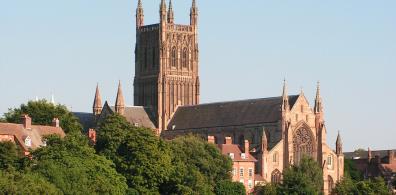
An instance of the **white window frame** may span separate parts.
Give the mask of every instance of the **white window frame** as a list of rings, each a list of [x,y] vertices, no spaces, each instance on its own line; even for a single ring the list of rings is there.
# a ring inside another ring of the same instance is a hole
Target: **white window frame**
[[[254,168],[249,168],[248,171],[248,175],[251,179],[252,178],[254,174],[253,169]]]
[[[240,177],[244,177],[244,168],[240,168],[239,171],[239,175]]]

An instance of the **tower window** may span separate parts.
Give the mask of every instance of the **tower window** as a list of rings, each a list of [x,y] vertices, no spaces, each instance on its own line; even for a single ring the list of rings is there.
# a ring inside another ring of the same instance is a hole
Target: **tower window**
[[[171,60],[170,58],[171,64],[172,67],[176,67],[177,65],[177,52],[176,47],[173,47],[172,49],[171,56]]]
[[[156,62],[156,51],[154,47],[152,50],[152,66],[154,69]]]
[[[148,59],[147,61],[148,57],[148,50],[149,49],[145,48],[144,53],[144,68],[147,69]]]
[[[187,48],[185,48],[183,49],[182,58],[182,64],[183,68],[187,68],[188,66],[189,59],[188,52]]]

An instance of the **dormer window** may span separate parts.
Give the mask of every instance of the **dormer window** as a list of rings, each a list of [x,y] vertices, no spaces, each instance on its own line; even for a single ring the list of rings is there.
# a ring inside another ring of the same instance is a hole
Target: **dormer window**
[[[241,157],[242,159],[246,159],[246,153],[241,153]]]
[[[234,159],[234,153],[229,153],[229,157],[232,159]]]
[[[27,136],[24,141],[25,142],[25,146],[30,147],[32,146],[32,141],[30,137],[28,136]]]

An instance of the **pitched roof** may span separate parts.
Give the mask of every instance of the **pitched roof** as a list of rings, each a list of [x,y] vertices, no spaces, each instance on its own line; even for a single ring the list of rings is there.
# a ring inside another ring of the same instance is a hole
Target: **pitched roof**
[[[214,103],[189,106],[182,106],[178,108],[168,126],[168,129],[178,130],[189,129],[194,129],[214,127],[234,126],[250,124],[255,124],[275,122],[279,121],[281,118],[281,111],[282,97],[273,97],[271,98],[267,98],[246,100]],[[289,96],[289,103],[292,108],[299,96],[297,94],[293,96]]]
[[[235,154],[234,155],[233,161],[241,161],[252,162],[256,162],[257,160],[249,153],[244,160],[241,156],[242,152],[243,153],[239,146],[240,145],[232,144],[219,144],[218,146],[221,151],[223,155],[227,155],[227,156],[231,153]]]
[[[146,107],[138,106],[127,106],[129,107],[125,107],[125,111],[123,116],[125,117],[127,121],[133,125],[136,123],[143,127],[154,129],[156,129],[156,127],[153,121],[155,121],[153,115],[152,109]],[[110,107],[113,112],[115,112],[115,108],[116,107],[112,106]]]
[[[344,155],[346,159],[367,159],[368,157],[368,151],[357,151],[355,152],[345,152]],[[381,158],[387,157],[388,155],[388,151],[390,150],[378,150],[374,151],[371,151],[372,155],[372,158],[376,157],[374,156],[379,156]],[[396,154],[396,150],[392,150],[395,152]]]
[[[82,124],[84,131],[86,131],[90,128],[94,128],[96,124],[95,125],[94,117],[92,113],[76,112],[71,113],[78,118],[80,123]]]
[[[14,136],[16,140],[23,148],[26,152],[29,149],[36,149],[44,144],[45,143],[41,140],[44,136],[49,135],[56,134],[62,137],[66,136],[65,135],[64,131],[59,127],[47,126],[37,125],[33,125],[32,124],[31,129],[25,129],[23,125],[22,124],[6,123],[0,123],[0,135],[10,135]],[[29,136],[31,140],[31,145],[30,147],[25,145],[25,138]]]

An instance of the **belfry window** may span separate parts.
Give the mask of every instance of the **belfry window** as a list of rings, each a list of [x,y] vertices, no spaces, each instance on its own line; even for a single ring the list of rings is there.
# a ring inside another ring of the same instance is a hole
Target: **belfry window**
[[[171,52],[171,56],[170,61],[172,67],[176,67],[177,65],[177,52],[176,47],[173,47]]]

